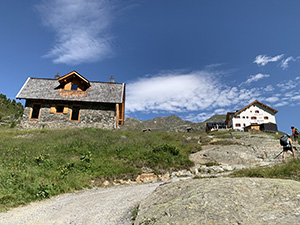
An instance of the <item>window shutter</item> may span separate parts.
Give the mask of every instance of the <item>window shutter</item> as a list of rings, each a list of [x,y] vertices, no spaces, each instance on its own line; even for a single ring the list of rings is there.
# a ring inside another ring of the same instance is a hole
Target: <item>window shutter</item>
[[[50,111],[50,113],[56,113],[56,109],[54,105],[52,105]]]
[[[63,112],[63,114],[68,114],[68,106],[65,106]]]

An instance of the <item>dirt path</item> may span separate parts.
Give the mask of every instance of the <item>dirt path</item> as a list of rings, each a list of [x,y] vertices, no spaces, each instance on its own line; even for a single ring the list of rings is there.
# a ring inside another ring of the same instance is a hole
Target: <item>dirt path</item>
[[[131,217],[133,209],[144,199],[158,187],[160,183],[152,183],[154,184],[131,185],[118,186],[107,188],[95,188],[74,193],[61,195],[44,201],[33,203],[27,206],[17,208],[5,213],[0,213],[0,224],[3,225],[51,225],[63,225],[67,224],[78,225],[122,225],[131,224]]]

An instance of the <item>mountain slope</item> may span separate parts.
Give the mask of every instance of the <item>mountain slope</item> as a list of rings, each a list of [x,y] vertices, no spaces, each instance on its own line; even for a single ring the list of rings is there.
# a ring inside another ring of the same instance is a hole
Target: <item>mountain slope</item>
[[[225,115],[215,115],[209,119],[203,122],[196,123],[189,121],[184,120],[179,117],[175,115],[170,115],[172,116],[164,117],[157,117],[152,120],[143,121],[137,120],[139,119],[131,118],[129,117],[125,118],[125,122],[124,126],[121,126],[121,129],[126,130],[140,131],[147,130],[155,131],[168,132],[186,132],[187,128],[191,128],[196,132],[204,132],[206,124],[206,122],[224,122],[226,117]]]

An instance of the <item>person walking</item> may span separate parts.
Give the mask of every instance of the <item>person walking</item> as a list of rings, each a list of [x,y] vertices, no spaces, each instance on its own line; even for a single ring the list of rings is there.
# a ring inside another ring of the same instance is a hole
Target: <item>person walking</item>
[[[295,149],[294,151],[292,140],[290,135],[286,135],[288,136],[287,143],[287,144],[283,146],[283,161],[285,161],[287,151],[291,151],[293,155],[293,158],[295,158]]]
[[[293,137],[295,142],[297,142],[297,141],[299,134],[299,130],[293,126],[291,126],[292,131],[292,135]]]

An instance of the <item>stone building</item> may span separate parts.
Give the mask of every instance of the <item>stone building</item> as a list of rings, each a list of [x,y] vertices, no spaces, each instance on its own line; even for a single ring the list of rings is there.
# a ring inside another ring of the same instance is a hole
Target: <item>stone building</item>
[[[73,71],[61,77],[57,76],[53,79],[33,78],[29,77],[15,98],[26,100],[24,112],[21,122],[21,128],[54,128],[77,127],[92,127],[108,129],[113,129],[124,124],[125,98],[125,83],[115,83],[112,77],[109,82],[91,82],[75,71]]]

